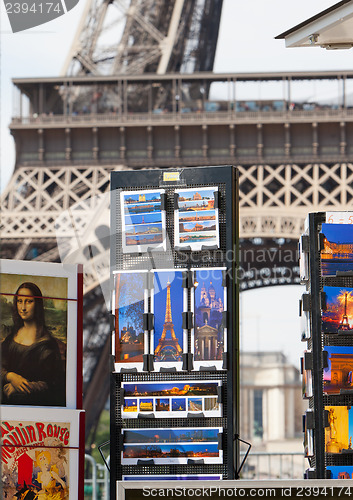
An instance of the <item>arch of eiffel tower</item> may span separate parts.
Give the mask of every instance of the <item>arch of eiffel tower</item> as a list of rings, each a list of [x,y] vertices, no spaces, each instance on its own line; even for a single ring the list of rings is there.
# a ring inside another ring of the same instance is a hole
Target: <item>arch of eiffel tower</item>
[[[240,221],[242,288],[299,282],[295,248],[308,211],[347,210],[353,199],[353,111],[349,105],[347,90],[353,78],[353,72],[226,74],[212,74],[223,0],[113,0],[90,0],[84,13],[62,75],[54,78],[13,79],[17,99],[10,128],[16,142],[16,165],[12,178],[2,195],[1,257],[45,261],[82,262],[85,270],[84,325],[84,406],[87,412],[87,433],[93,431],[109,393],[109,376],[107,359],[109,351],[109,330],[105,301],[109,296],[109,179],[112,170],[151,168],[180,168],[186,166],[232,164],[238,166],[240,177]],[[303,82],[332,82],[341,89],[336,105],[314,103],[300,104],[293,102],[295,86]],[[246,102],[237,96],[244,86],[268,84],[270,81],[280,89],[277,99]],[[221,102],[212,98],[212,88],[218,85],[226,96]]]

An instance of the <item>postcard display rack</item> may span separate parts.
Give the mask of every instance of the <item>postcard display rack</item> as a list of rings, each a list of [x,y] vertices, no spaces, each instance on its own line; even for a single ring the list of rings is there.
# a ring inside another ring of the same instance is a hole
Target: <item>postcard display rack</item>
[[[0,328],[2,363],[1,406],[1,444],[2,490],[5,498],[59,497],[66,500],[83,500],[84,490],[85,413],[82,409],[82,329],[83,273],[82,265],[66,265],[51,263],[2,259],[0,263],[0,311],[1,323]],[[36,329],[36,338],[32,341],[33,323]]]
[[[305,478],[332,479],[345,479],[353,477],[353,383],[352,379],[353,369],[353,212],[323,212],[309,214],[305,222],[305,231],[300,240],[300,266],[301,282],[307,287],[300,300],[300,309],[302,324],[301,332],[302,340],[306,344],[302,360],[303,398],[308,400],[310,406],[303,417],[304,445],[304,453],[310,464],[305,473]]]
[[[237,170],[231,166],[189,168],[173,170],[152,170],[113,172],[111,179],[112,199],[111,208],[112,252],[112,363],[111,386],[111,436],[110,463],[112,498],[116,498],[116,480],[235,479],[239,461],[238,436],[238,294],[234,278],[237,262]]]

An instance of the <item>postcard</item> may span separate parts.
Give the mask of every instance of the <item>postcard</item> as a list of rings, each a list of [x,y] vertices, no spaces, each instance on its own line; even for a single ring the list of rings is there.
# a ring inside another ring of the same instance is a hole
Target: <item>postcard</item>
[[[82,406],[82,318],[82,266],[28,261],[1,260],[0,291],[0,334],[3,377],[1,387],[1,399],[3,405],[49,406],[74,408]],[[27,381],[28,392],[21,391],[16,382],[16,376],[20,376]],[[30,326],[33,320],[37,336],[33,340]]]
[[[353,408],[350,406],[325,406],[325,408],[328,412],[328,427],[325,428],[325,452],[330,453],[353,453],[352,443],[353,433]]]
[[[218,187],[199,188],[176,190],[175,192],[178,196],[177,206],[175,207],[174,218],[174,243],[177,248],[188,247],[195,252],[208,247],[219,247],[219,217],[218,208],[215,202],[218,192]]]
[[[223,284],[223,274],[226,268],[200,268],[198,269],[192,269],[194,277],[194,284],[191,294],[191,307],[194,317],[194,325],[191,334],[191,347],[194,358],[194,369],[198,369],[202,367],[214,366],[218,369],[223,368],[223,353],[226,352],[227,330],[223,325],[223,314],[227,308],[227,291]]]
[[[310,311],[302,311],[301,313],[300,320],[301,341],[306,341],[311,338],[311,326],[310,315]]]
[[[38,408],[27,408],[23,413],[23,408],[6,406],[1,408],[2,462],[2,486],[5,498],[57,498],[61,500],[76,500],[83,497],[84,463],[84,412],[79,410],[42,408],[38,414]]]
[[[324,247],[321,251],[321,270],[323,276],[331,275],[335,276],[337,271],[353,271],[353,224],[337,224],[323,223],[322,226],[321,232],[324,236]]]
[[[138,418],[139,412],[146,411],[154,413],[155,418],[186,418],[190,413],[199,414],[205,417],[222,417],[222,404],[218,400],[218,392],[222,382],[218,380],[212,380],[210,381],[157,382],[152,382],[122,383],[122,388],[124,391],[124,397],[121,410],[122,418]],[[141,402],[144,403],[149,400],[149,405],[143,405],[143,409],[141,409]]]
[[[342,333],[353,334],[353,288],[339,287],[324,286],[323,291],[326,295],[326,309],[322,311],[322,333]]]
[[[313,429],[311,428],[307,428],[307,415],[310,414],[311,410],[307,410],[307,411],[304,417],[304,443],[303,441],[304,449],[304,456],[306,457],[310,457],[314,455],[314,442]]]
[[[122,230],[122,245],[123,253],[142,253],[153,250],[166,251],[166,216],[162,201],[162,196],[166,191],[162,189],[158,190],[134,191],[122,191],[120,196],[121,204]]]
[[[323,373],[324,385],[324,393],[329,394],[339,394],[341,390],[352,390],[353,394],[353,346],[324,346],[324,351],[328,352],[328,367],[324,369]]]
[[[331,476],[330,479],[353,479],[353,466],[345,465],[347,466],[328,466],[327,465],[326,470],[331,472]]]
[[[146,286],[146,281],[147,271],[118,271],[114,272],[114,290],[112,300],[113,313],[115,317],[115,322],[114,343],[115,371],[119,371],[123,368],[130,368],[135,367],[140,370],[143,365],[143,355],[147,354],[148,344],[148,332],[144,330],[144,313],[148,313],[148,290]]]
[[[313,394],[312,374],[312,370],[305,369],[304,362],[304,358],[301,358],[302,368],[302,395],[303,399],[309,399]],[[304,355],[306,351],[304,351]]]
[[[304,234],[300,237],[299,244],[299,262],[300,278],[301,284],[305,284],[309,279],[309,253],[303,250],[303,238],[308,238],[308,236]]]
[[[189,459],[203,459],[204,463],[222,463],[223,459],[223,452],[219,449],[218,440],[218,436],[222,432],[222,428],[208,428],[182,428],[162,429],[158,428],[150,429],[122,429],[123,437],[123,448],[121,452],[121,461],[122,465],[130,465],[137,464],[137,461],[142,459],[153,459],[155,464],[170,464],[175,463],[186,464]]]
[[[187,352],[187,330],[183,329],[183,312],[187,310],[187,289],[183,287],[183,269],[170,269],[164,270],[153,271],[154,277],[154,288],[152,292],[151,303],[151,311],[154,315],[154,329],[151,333],[151,354],[153,354],[154,364],[154,369],[159,371],[161,367],[175,367],[182,370],[183,353]]]
[[[126,475],[121,477],[123,481],[146,481],[167,480],[171,481],[178,480],[198,480],[202,481],[207,480],[222,480],[223,474],[203,474],[197,475],[193,474],[187,475],[147,475],[147,474],[143,476],[134,475],[128,476]]]

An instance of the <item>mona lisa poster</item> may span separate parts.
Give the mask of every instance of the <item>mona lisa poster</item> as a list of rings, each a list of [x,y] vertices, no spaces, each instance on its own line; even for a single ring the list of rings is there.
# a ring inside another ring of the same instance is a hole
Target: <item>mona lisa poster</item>
[[[81,407],[82,379],[82,316],[82,279],[80,287],[79,266],[64,266],[60,264],[25,261],[17,261],[1,260],[0,301],[0,335],[2,359],[1,372],[2,379],[1,388],[1,405],[49,406],[73,408]]]
[[[1,462],[2,470],[2,484],[4,497],[9,499],[18,498],[45,500],[71,500],[82,499],[82,489],[84,449],[84,412],[79,410],[55,409],[43,409],[27,408],[24,420],[23,409],[12,407],[2,407],[1,412],[2,458]]]

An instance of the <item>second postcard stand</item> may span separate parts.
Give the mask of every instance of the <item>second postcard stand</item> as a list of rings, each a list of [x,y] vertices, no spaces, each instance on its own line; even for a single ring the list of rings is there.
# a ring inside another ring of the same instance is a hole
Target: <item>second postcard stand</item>
[[[112,234],[111,262],[112,274],[112,359],[111,394],[111,498],[116,498],[116,484],[117,480],[188,479],[235,479],[239,467],[238,430],[239,424],[238,381],[239,338],[238,333],[238,297],[236,284],[238,215],[237,170],[233,166],[112,172],[111,230]]]
[[[302,331],[302,340],[307,342],[307,348],[302,359],[303,389],[303,397],[309,400],[309,408],[304,419],[305,445],[305,454],[308,458],[310,467],[304,477],[322,479],[328,478],[337,479],[353,478],[353,409],[353,325],[352,321],[353,303],[353,212],[324,212],[309,214],[306,223],[305,232],[300,241],[301,279],[306,286],[306,292],[302,296],[300,308],[303,320]]]

